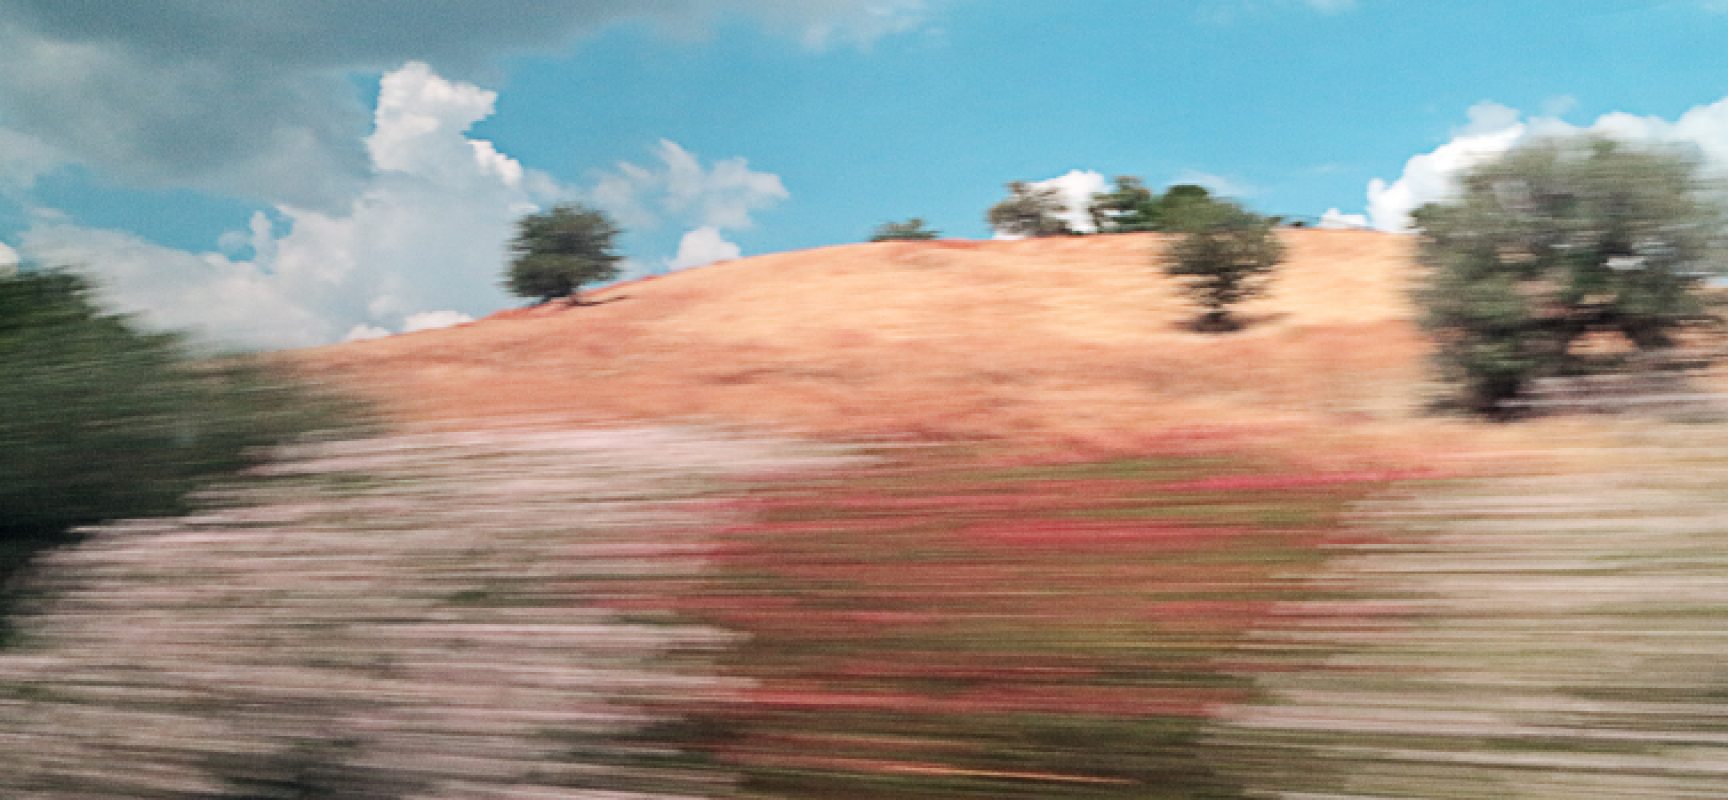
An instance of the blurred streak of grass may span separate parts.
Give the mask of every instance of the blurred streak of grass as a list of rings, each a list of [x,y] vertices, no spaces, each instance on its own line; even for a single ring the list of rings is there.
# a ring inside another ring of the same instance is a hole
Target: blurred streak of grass
[[[727,708],[692,710],[706,722],[708,751],[744,774],[747,797],[973,797],[1196,798],[1241,796],[1240,787],[1220,770],[1201,738],[1214,709],[1246,699],[1252,687],[1233,648],[1275,602],[1304,595],[1292,575],[1318,568],[1318,549],[1348,506],[1378,485],[1363,478],[1314,483],[1307,474],[1285,479],[1252,459],[1173,457],[1055,465],[993,466],[977,454],[942,448],[813,481],[767,488],[742,502],[757,520],[729,532],[712,586],[688,601],[693,617],[750,635],[722,666],[757,685]],[[1271,487],[1249,492],[1220,479],[1254,476]]]

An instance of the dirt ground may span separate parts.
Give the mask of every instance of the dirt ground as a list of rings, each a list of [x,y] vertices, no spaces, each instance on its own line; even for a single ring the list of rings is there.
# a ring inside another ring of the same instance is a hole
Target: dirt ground
[[[1033,455],[1088,457],[1251,440],[1323,467],[1424,463],[1441,451],[1523,451],[1577,423],[1495,426],[1436,419],[1421,412],[1426,397],[1425,345],[1415,326],[1408,296],[1414,239],[1367,231],[1285,230],[1287,257],[1266,295],[1241,306],[1245,329],[1226,335],[1190,331],[1196,308],[1155,265],[1167,240],[1154,234],[992,241],[898,242],[848,245],[748,258],[594,291],[583,306],[556,304],[506,311],[465,326],[290,353],[289,358],[308,372],[354,388],[406,422],[445,423],[527,416],[582,423],[670,421],[734,424],[823,437],[993,440]]]

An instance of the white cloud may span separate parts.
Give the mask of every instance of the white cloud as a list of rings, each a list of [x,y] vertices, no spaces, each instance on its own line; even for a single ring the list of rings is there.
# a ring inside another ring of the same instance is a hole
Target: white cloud
[[[1728,174],[1728,96],[1716,102],[1689,109],[1674,120],[1615,111],[1601,116],[1588,126],[1576,126],[1551,116],[1524,117],[1514,109],[1492,102],[1479,103],[1468,110],[1469,123],[1455,132],[1451,140],[1432,151],[1412,157],[1397,180],[1372,179],[1368,187],[1368,214],[1375,228],[1390,231],[1408,231],[1410,212],[1426,203],[1444,200],[1452,195],[1458,175],[1532,138],[1586,134],[1602,135],[1626,141],[1692,148],[1702,157],[1706,168],[1720,174]]]
[[[22,250],[39,263],[76,268],[96,276],[107,304],[124,311],[141,314],[147,322],[159,327],[200,330],[219,334],[224,341],[247,344],[286,346],[320,344],[335,338],[334,322],[286,289],[282,279],[262,271],[255,263],[231,260],[216,253],[196,254],[157,245],[125,232],[81,227],[71,223],[49,221],[35,224],[23,234]]]
[[[391,331],[381,327],[362,324],[352,327],[341,341],[345,342],[369,340],[383,338],[392,335]]]
[[[669,0],[596,0],[507,4],[385,0],[337,4],[322,0],[249,0],[242,11],[228,3],[180,2],[86,4],[61,0],[10,0],[0,4],[0,47],[8,67],[0,72],[0,127],[38,142],[55,142],[60,160],[86,164],[105,177],[153,187],[191,187],[254,200],[339,213],[367,181],[371,167],[358,144],[368,122],[347,74],[369,73],[410,60],[433,64],[446,74],[470,77],[503,57],[528,52],[560,52],[578,39],[620,22],[643,20],[665,30],[708,36],[742,14],[818,50],[836,46],[866,47],[876,40],[927,26],[934,3],[923,0]]]
[[[5,243],[0,241],[0,274],[8,274],[14,271],[20,260],[16,251]]]
[[[108,302],[160,326],[196,330],[222,341],[253,346],[294,346],[330,342],[358,326],[387,329],[404,328],[410,316],[434,308],[468,314],[487,311],[509,302],[496,283],[496,274],[516,217],[550,200],[559,188],[549,178],[524,168],[463,131],[491,112],[494,94],[467,84],[443,80],[423,64],[410,63],[383,78],[374,131],[364,142],[375,166],[362,191],[340,214],[279,205],[284,233],[263,212],[253,215],[247,231],[229,233],[220,242],[224,254],[195,254],[154,245],[130,234],[81,227],[68,220],[41,219],[24,234],[24,250],[42,263],[79,265],[98,276]]]
[[[414,330],[473,319],[512,302],[497,283],[516,218],[578,192],[466,135],[467,128],[492,113],[496,94],[473,85],[444,79],[422,63],[409,63],[383,77],[373,132],[363,141],[373,168],[358,196],[337,213],[285,205],[252,216],[247,229],[223,235],[218,252],[197,254],[159,246],[124,232],[82,227],[55,211],[38,209],[21,242],[25,253],[44,264],[79,265],[97,276],[108,303],[158,326],[196,330],[222,342],[261,347],[306,346],[379,331]],[[672,261],[681,265],[740,254],[718,231],[752,224],[751,213],[787,196],[777,175],[749,170],[743,158],[724,159],[709,167],[674,142],[660,142],[661,168],[620,167],[628,197],[657,220],[695,224]]]
[[[681,237],[677,253],[667,264],[669,269],[676,270],[705,265],[718,261],[736,259],[742,254],[739,246],[724,239],[719,230],[711,226],[702,226],[689,231]]]
[[[716,228],[745,229],[753,226],[752,213],[772,206],[790,197],[780,178],[772,173],[752,171],[744,158],[723,159],[705,168],[698,158],[671,140],[661,140],[654,152],[661,164],[650,168],[624,161],[602,176],[588,197],[627,228],[652,228],[670,221]]]
[[[456,310],[447,310],[423,312],[408,315],[404,321],[403,332],[408,333],[445,328],[472,322],[474,317]]]
[[[1322,215],[1317,226],[1322,229],[1363,229],[1369,227],[1369,221],[1367,216],[1362,214],[1346,214],[1335,208],[1329,208]]]
[[[1031,183],[1033,187],[1057,189],[1066,209],[1059,215],[1073,230],[1086,233],[1094,232],[1096,228],[1088,212],[1093,195],[1109,190],[1107,179],[1100,173],[1095,171],[1073,169],[1061,176]]]
[[[1408,160],[1400,177],[1391,183],[1379,178],[1372,179],[1367,189],[1368,215],[1374,227],[1381,230],[1399,232],[1409,230],[1410,213],[1423,204],[1448,197],[1454,189],[1454,180],[1457,175],[1506,151],[1525,135],[1526,127],[1518,118],[1516,111],[1495,103],[1479,103],[1468,111],[1470,122],[1449,141],[1431,152],[1414,156]]]

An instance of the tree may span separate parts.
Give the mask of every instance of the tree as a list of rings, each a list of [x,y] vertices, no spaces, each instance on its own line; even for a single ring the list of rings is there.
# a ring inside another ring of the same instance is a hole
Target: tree
[[[1000,233],[1017,236],[1032,237],[1057,236],[1072,233],[1068,223],[1060,216],[1068,210],[1057,188],[1051,187],[1040,187],[1016,180],[1006,185],[1011,196],[990,208],[987,214],[987,222]]]
[[[513,257],[504,283],[513,294],[545,302],[565,297],[576,301],[581,285],[616,279],[620,273],[618,262],[622,259],[614,250],[614,239],[620,232],[605,214],[578,204],[561,204],[548,211],[527,215],[518,220],[517,233],[510,246]]]
[[[1226,218],[1243,210],[1229,201],[1216,198],[1204,187],[1192,184],[1179,184],[1169,187],[1158,200],[1154,218],[1158,230],[1180,232],[1207,226],[1212,220]]]
[[[1114,233],[1156,230],[1156,197],[1137,176],[1121,175],[1114,178],[1115,189],[1093,195],[1088,211],[1097,231],[1101,233]]]
[[[1200,205],[1190,209],[1184,218],[1184,228],[1168,253],[1164,267],[1165,273],[1183,282],[1185,288],[1206,310],[1196,324],[1196,329],[1217,332],[1238,329],[1239,323],[1229,313],[1230,306],[1261,293],[1271,272],[1282,259],[1284,251],[1270,220],[1247,211],[1233,203],[1209,200],[1202,213]]]
[[[870,242],[895,241],[922,241],[933,240],[939,237],[940,232],[926,227],[923,218],[913,217],[903,222],[886,222],[878,226],[871,235]]]
[[[1464,175],[1456,200],[1421,207],[1413,216],[1421,234],[1417,259],[1425,272],[1415,294],[1422,326],[1437,340],[1436,362],[1444,379],[1458,387],[1457,401],[1474,412],[1499,417],[1509,415],[1511,403],[1537,377],[1589,374],[1618,368],[1617,359],[1584,353],[1580,343],[1605,336],[1620,339],[1627,349],[1644,350],[1668,346],[1677,327],[1700,317],[1703,309],[1696,292],[1721,241],[1722,212],[1702,195],[1694,159],[1676,152],[1638,148],[1602,138],[1547,139],[1515,150]]]
[[[1111,191],[1094,195],[1088,209],[1099,233],[1120,233],[1142,231],[1178,231],[1195,227],[1206,217],[1220,211],[1227,202],[1213,197],[1206,188],[1192,184],[1178,184],[1168,187],[1161,195],[1151,192],[1138,177],[1124,175],[1115,178],[1115,188]]]
[[[193,361],[174,335],[139,332],[124,318],[102,312],[90,299],[90,285],[74,275],[60,272],[28,272],[0,277],[0,414],[0,571],[0,583],[36,550],[59,542],[71,528],[117,518],[179,513],[190,490],[257,462],[266,448],[340,421],[351,409],[244,358]]]

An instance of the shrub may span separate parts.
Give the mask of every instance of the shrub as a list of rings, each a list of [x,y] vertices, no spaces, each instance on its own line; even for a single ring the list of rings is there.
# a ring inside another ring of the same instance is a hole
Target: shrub
[[[1108,192],[1094,194],[1088,210],[1097,231],[1101,233],[1115,233],[1157,230],[1157,198],[1137,176],[1122,175],[1114,178],[1115,188]]]
[[[138,332],[122,317],[103,313],[90,300],[88,283],[67,273],[45,272],[0,277],[0,443],[0,581],[38,547],[58,541],[70,528],[116,518],[179,513],[189,491],[211,478],[230,474],[255,462],[263,449],[335,421],[339,405],[282,379],[255,362],[242,359],[194,361],[186,355],[177,336]]]
[[[622,258],[614,250],[614,239],[620,232],[604,213],[577,204],[562,204],[544,212],[526,215],[517,222],[517,233],[510,246],[513,258],[506,275],[505,287],[516,295],[544,302],[567,297],[574,301],[582,285],[615,280],[620,274],[618,263]]]
[[[895,241],[922,241],[933,240],[939,237],[940,232],[926,227],[923,218],[913,217],[903,222],[886,222],[878,226],[873,232],[870,238],[870,242]]]
[[[1435,337],[1441,376],[1457,388],[1456,403],[1489,416],[1507,416],[1514,400],[1536,377],[1597,373],[1618,367],[1614,359],[1587,355],[1575,347],[1587,338],[1616,337],[1638,350],[1668,346],[1677,327],[1702,315],[1697,290],[1724,228],[1720,210],[1702,196],[1693,159],[1674,152],[1640,149],[1600,138],[1546,140],[1522,147],[1465,174],[1456,200],[1422,207],[1414,216],[1421,233],[1418,260],[1426,272],[1415,294],[1423,327]]]
[[[1115,189],[1094,195],[1088,209],[1099,233],[1121,233],[1141,231],[1180,231],[1195,227],[1212,214],[1219,213],[1228,202],[1214,197],[1206,188],[1192,184],[1178,184],[1170,186],[1160,195],[1148,190],[1140,178],[1124,175],[1115,177]]]
[[[1269,219],[1249,212],[1232,203],[1209,200],[1205,206],[1197,205],[1187,210],[1183,219],[1184,228],[1168,253],[1164,265],[1165,273],[1183,282],[1185,288],[1206,310],[1196,324],[1197,329],[1218,332],[1238,329],[1239,323],[1228,312],[1232,305],[1261,293],[1271,272],[1283,258],[1283,248]]]
[[[986,215],[988,224],[1002,234],[1027,237],[1057,236],[1073,233],[1068,224],[1060,215],[1066,211],[1066,205],[1060,196],[1060,191],[1052,187],[1038,187],[1025,182],[1016,181],[1006,184],[1011,196],[990,208]]]

